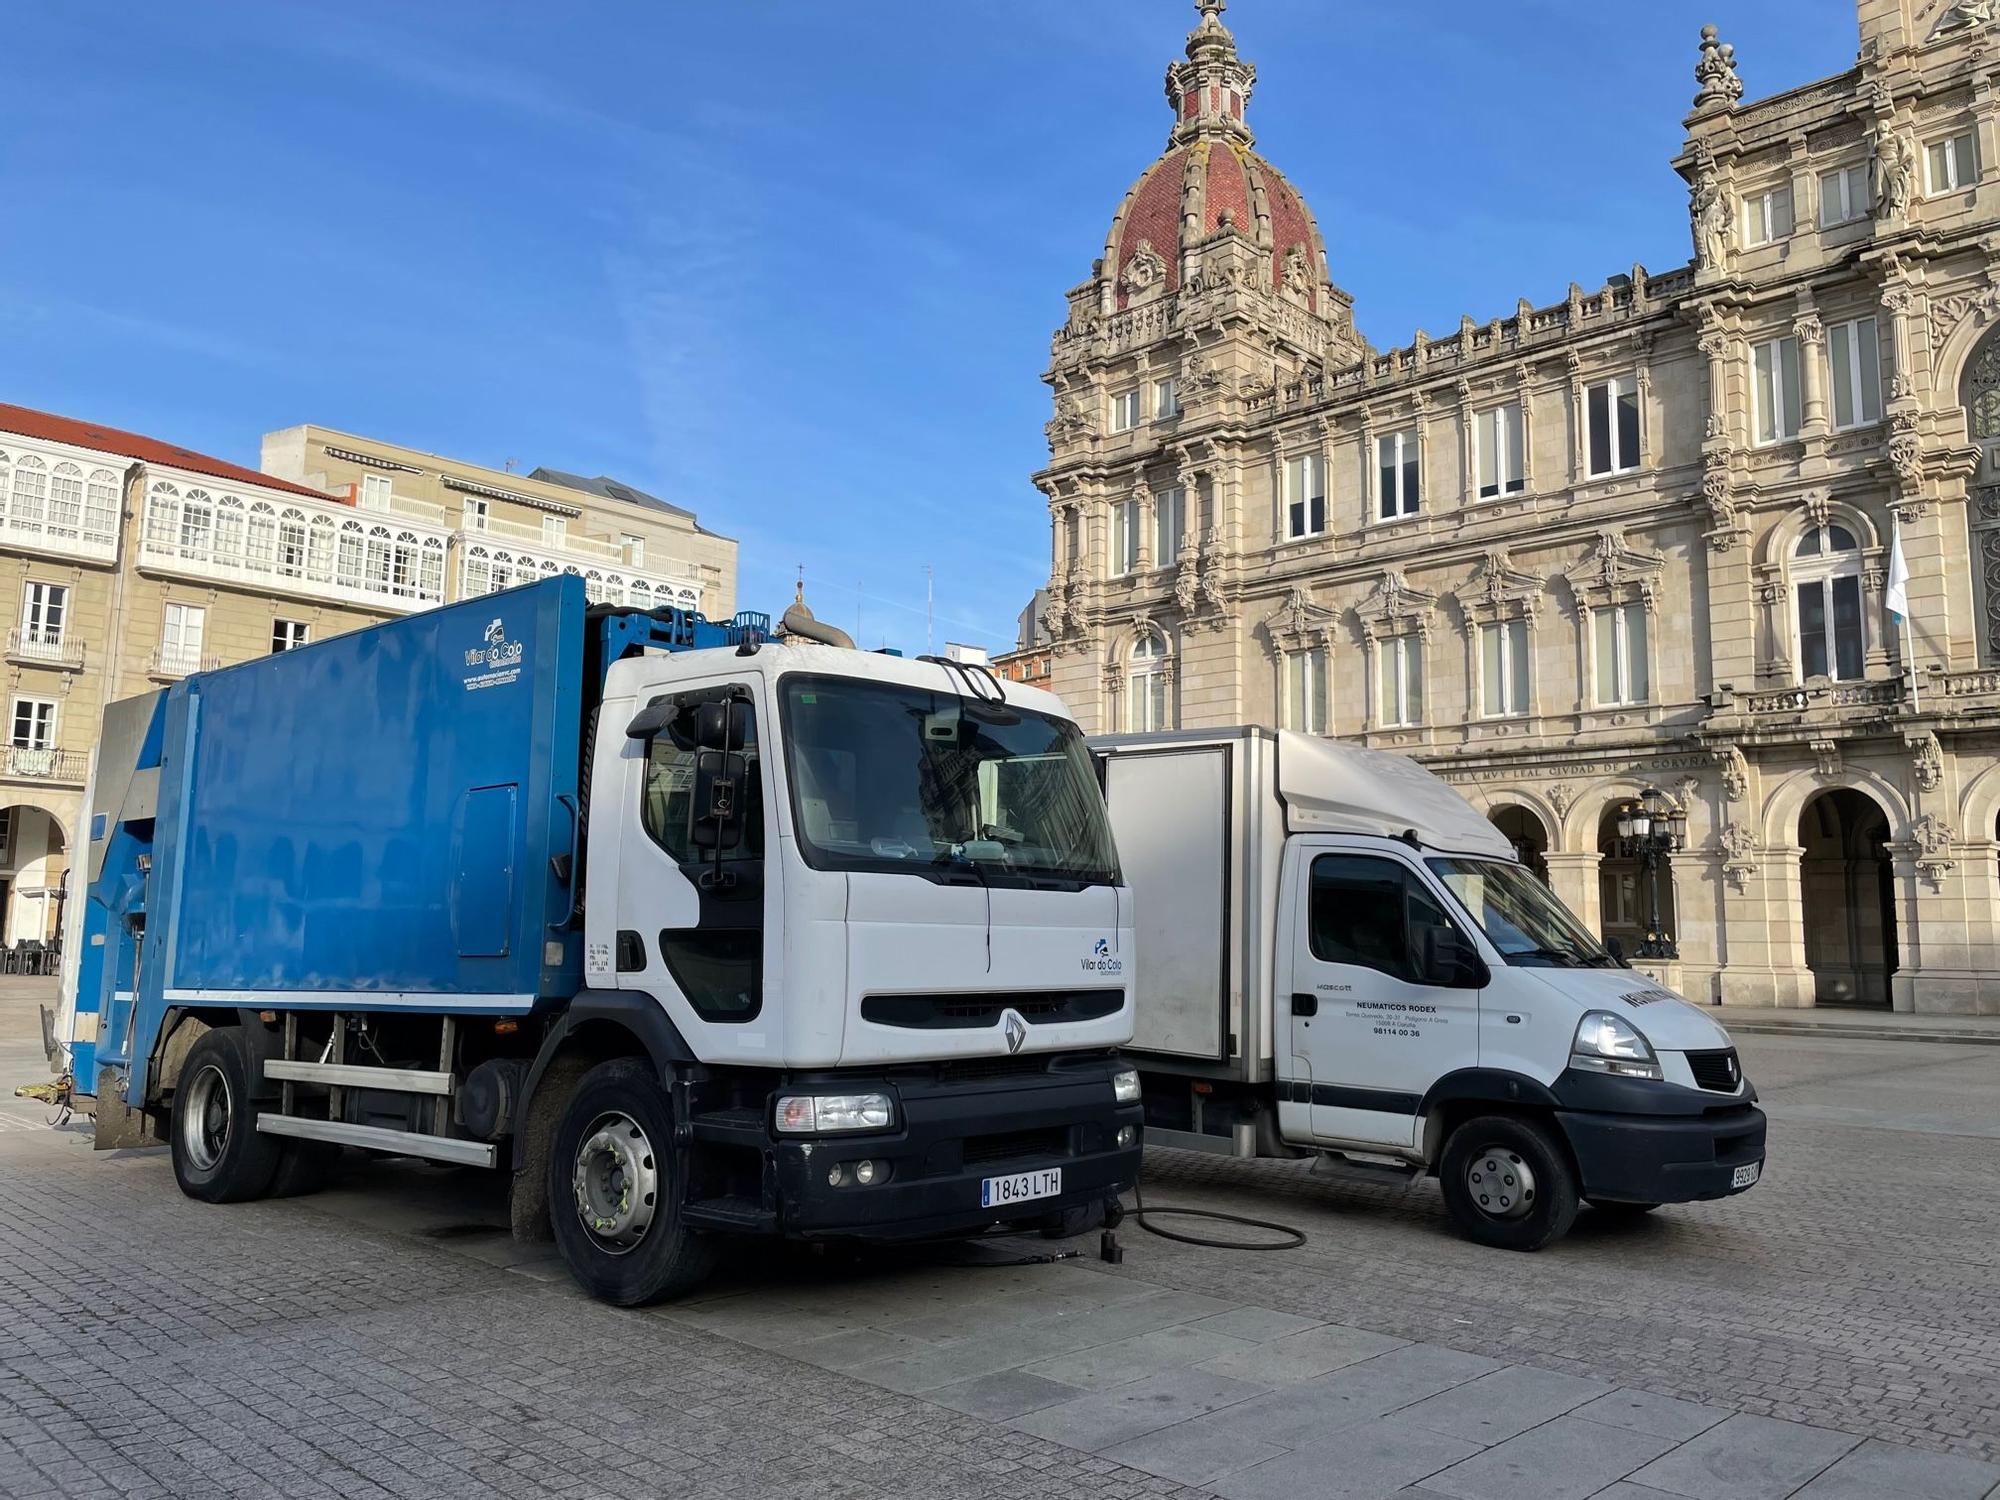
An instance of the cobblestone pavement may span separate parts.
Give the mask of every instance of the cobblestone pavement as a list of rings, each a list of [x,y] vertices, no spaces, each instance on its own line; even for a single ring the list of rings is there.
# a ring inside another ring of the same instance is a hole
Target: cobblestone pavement
[[[512,1243],[490,1179],[412,1164],[368,1162],[316,1197],[213,1209],[181,1198],[162,1151],[91,1154],[82,1134],[46,1131],[40,1107],[0,1099],[0,1496],[957,1496],[1502,1497],[1986,1496],[2000,1478],[2000,1344],[1993,1286],[2000,1175],[1990,1165],[2000,1049],[1774,1039],[1746,1043],[1747,1064],[1773,1102],[1773,1170],[1753,1193],[1613,1232],[1582,1219],[1571,1241],[1534,1257],[1483,1251],[1448,1236],[1434,1189],[1353,1187],[1290,1165],[1231,1163],[1161,1152],[1147,1166],[1151,1201],[1195,1202],[1299,1223],[1312,1242],[1284,1255],[1196,1250],[1126,1229],[1127,1262],[996,1267],[748,1252],[708,1297],[642,1315],[605,1309],[576,1294],[541,1247]],[[0,996],[0,1089],[40,1073],[16,1002]]]

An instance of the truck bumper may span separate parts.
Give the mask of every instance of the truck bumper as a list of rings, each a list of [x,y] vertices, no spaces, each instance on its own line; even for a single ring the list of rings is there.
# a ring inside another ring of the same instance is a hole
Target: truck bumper
[[[1674,1203],[1720,1198],[1749,1189],[1761,1175],[1766,1139],[1766,1117],[1752,1104],[1683,1117],[1560,1111],[1556,1114],[1576,1157],[1585,1198],[1627,1202]]]
[[[789,1237],[887,1241],[958,1237],[1004,1227],[1028,1228],[1057,1223],[1072,1210],[1091,1207],[1135,1185],[1141,1158],[1142,1106],[1115,1103],[1111,1079],[1127,1065],[1108,1058],[1063,1059],[1047,1072],[1023,1077],[974,1081],[838,1078],[843,1092],[885,1087],[897,1095],[897,1128],[880,1133],[775,1139],[773,1151],[779,1231]],[[985,1179],[1038,1173],[1060,1168],[1060,1192],[994,1208],[981,1205]],[[851,1166],[865,1160],[876,1163],[877,1180],[864,1186],[855,1181]],[[1130,1145],[1117,1144],[1122,1127],[1131,1127]],[[841,1186],[831,1180],[835,1168],[847,1166]],[[820,1085],[801,1079],[789,1087],[800,1091]]]

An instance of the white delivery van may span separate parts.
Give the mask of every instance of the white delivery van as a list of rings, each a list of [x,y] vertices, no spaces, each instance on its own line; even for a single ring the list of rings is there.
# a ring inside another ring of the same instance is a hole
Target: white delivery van
[[[1252,727],[1095,738],[1114,834],[1135,905],[1136,1011],[1132,1059],[1142,1074],[1148,1142],[1246,1156],[1323,1155],[1337,1171],[1438,1176],[1449,1213],[1471,1239],[1511,1249],[1536,1249],[1566,1232],[1583,1200],[1610,1214],[1729,1195],[1753,1186],[1763,1170],[1766,1124],[1726,1031],[1704,1012],[1613,957],[1518,860],[1508,840],[1445,783],[1409,758]]]

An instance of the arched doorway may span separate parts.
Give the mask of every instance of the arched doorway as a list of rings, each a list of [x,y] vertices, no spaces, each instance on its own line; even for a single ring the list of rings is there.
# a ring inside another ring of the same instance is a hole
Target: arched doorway
[[[1490,810],[1489,821],[1512,842],[1523,865],[1534,873],[1546,886],[1549,882],[1549,872],[1545,856],[1549,846],[1549,836],[1541,820],[1530,808],[1517,804],[1510,804]]]
[[[1887,816],[1876,802],[1863,792],[1842,787],[1816,795],[1801,811],[1798,840],[1802,848],[1801,887],[1806,958],[1814,977],[1816,1004],[1887,1007],[1891,1004],[1890,977],[1898,967],[1893,870],[1886,846],[1891,833]]]
[[[52,946],[59,941],[68,865],[66,838],[62,826],[46,810],[18,803],[0,808],[0,948],[14,950],[30,945]]]
[[[1619,836],[1619,816],[1628,799],[1619,799],[1607,804],[1600,818],[1598,831],[1600,919],[1601,935],[1607,946],[1615,941],[1627,957],[1658,950],[1662,941],[1671,944],[1678,930],[1671,864],[1663,856],[1650,873],[1644,859]],[[1657,927],[1654,913],[1655,881],[1657,885]]]

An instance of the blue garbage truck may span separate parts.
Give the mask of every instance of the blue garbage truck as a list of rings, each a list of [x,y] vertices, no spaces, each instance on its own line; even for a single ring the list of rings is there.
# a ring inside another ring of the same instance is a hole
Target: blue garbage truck
[[[509,1171],[515,1232],[554,1240],[579,1283],[608,1302],[642,1304],[697,1285],[730,1235],[901,1242],[1027,1227],[1074,1232],[1136,1180],[1140,1149],[1138,1081],[1116,1050],[1132,1037],[1132,914],[1086,744],[1056,697],[955,662],[862,651],[796,604],[781,622],[591,605],[581,579],[565,576],[411,616],[176,683],[108,707],[88,793],[87,888],[75,928],[80,953],[61,1035],[104,1147],[166,1141],[181,1190],[215,1204],[311,1189],[344,1149]]]

